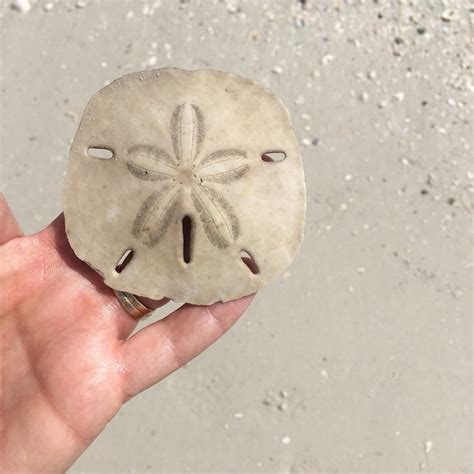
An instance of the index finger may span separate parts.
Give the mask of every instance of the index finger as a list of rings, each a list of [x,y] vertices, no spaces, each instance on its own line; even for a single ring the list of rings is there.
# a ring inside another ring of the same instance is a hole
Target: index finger
[[[255,295],[252,295],[224,303],[217,303],[207,306],[184,305],[163,319],[148,326],[138,332],[124,343],[122,357],[120,364],[124,374],[124,385],[125,399],[128,399],[156,383],[195,357],[220,337],[239,319],[253,299]]]

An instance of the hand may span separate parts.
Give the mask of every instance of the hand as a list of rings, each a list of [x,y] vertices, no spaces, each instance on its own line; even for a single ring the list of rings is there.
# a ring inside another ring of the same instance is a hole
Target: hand
[[[23,235],[3,196],[0,193],[0,340],[2,355],[1,361],[0,424],[0,472],[57,472],[66,470],[98,435],[126,401],[138,393],[158,382],[201,352],[230,328],[242,314],[252,300],[252,296],[229,302],[205,306],[184,305],[160,321],[151,324],[129,338],[137,322],[123,310],[112,291],[103,284],[99,275],[76,257],[68,244],[65,234],[63,216],[59,217],[43,231],[31,236]],[[167,300],[161,300],[156,306],[166,304]]]

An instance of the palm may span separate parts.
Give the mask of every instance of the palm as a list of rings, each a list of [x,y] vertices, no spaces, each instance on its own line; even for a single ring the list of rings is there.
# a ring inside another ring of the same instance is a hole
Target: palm
[[[200,352],[232,325],[249,303],[249,298],[210,307],[184,306],[163,320],[152,324],[130,338],[136,323],[121,307],[113,295],[96,274],[74,256],[65,239],[62,218],[41,233],[33,236],[8,239],[0,235],[5,243],[0,246],[0,331],[3,349],[2,374],[4,390],[2,397],[3,430],[6,435],[0,441],[0,458],[5,455],[7,469],[34,465],[36,470],[65,470],[100,432],[127,399],[161,379]]]
[[[122,343],[117,335],[118,330],[116,321],[104,314],[98,306],[85,296],[87,291],[75,275],[71,275],[71,281],[66,283],[66,291],[59,293],[51,299],[51,292],[42,293],[17,314],[12,314],[10,338],[14,340],[18,350],[14,351],[15,364],[6,364],[7,369],[11,367],[14,373],[5,373],[6,381],[20,375],[26,383],[21,384],[22,393],[15,392],[14,396],[31,406],[40,407],[43,412],[48,414],[49,426],[36,427],[48,438],[67,435],[82,444],[94,438],[119,408],[124,398],[121,372],[116,370]],[[34,438],[41,433],[32,433],[31,426],[29,432]]]

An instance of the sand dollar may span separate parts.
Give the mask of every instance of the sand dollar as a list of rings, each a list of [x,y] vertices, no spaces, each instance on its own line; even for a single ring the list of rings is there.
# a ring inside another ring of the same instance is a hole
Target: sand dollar
[[[188,71],[177,69],[162,69],[139,72],[121,77],[95,94],[87,105],[71,148],[64,190],[64,209],[68,239],[75,253],[103,276],[106,284],[112,288],[151,298],[168,297],[176,301],[203,304],[234,299],[257,291],[284,270],[295,256],[302,240],[305,210],[305,185],[299,146],[286,109],[277,97],[255,82],[238,76],[210,70]]]

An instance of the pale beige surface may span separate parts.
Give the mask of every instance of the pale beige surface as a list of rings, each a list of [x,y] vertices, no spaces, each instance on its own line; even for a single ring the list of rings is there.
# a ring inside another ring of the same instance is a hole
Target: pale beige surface
[[[474,174],[472,162],[472,83],[469,12],[462,1],[308,1],[305,11],[297,1],[243,1],[234,3],[211,1],[172,2],[88,1],[83,8],[61,6],[54,1],[51,11],[35,5],[26,15],[2,8],[2,143],[0,183],[26,230],[38,230],[60,211],[62,182],[70,144],[86,101],[108,81],[133,70],[170,66],[223,69],[257,80],[279,95],[289,107],[302,146],[308,193],[307,226],[300,254],[283,278],[263,290],[248,313],[222,340],[182,370],[129,403],[77,463],[72,472],[259,472],[464,473],[472,471],[472,213]]]
[[[300,148],[287,111],[279,99],[254,81],[226,73],[208,70],[192,71],[170,68],[132,73],[116,80],[95,94],[86,107],[71,148],[64,188],[64,209],[68,239],[76,254],[103,275],[106,284],[115,289],[155,299],[166,297],[178,302],[205,304],[234,299],[254,293],[285,270],[293,259],[302,240],[305,208],[305,190]],[[191,221],[188,262],[184,257],[183,219],[186,215]],[[113,154],[110,160],[91,156],[90,150],[99,146]],[[273,162],[263,161],[266,152],[285,153],[286,159]],[[127,266],[116,271],[117,264],[126,251],[134,252]],[[240,258],[243,251],[250,255],[257,267],[252,272]]]

